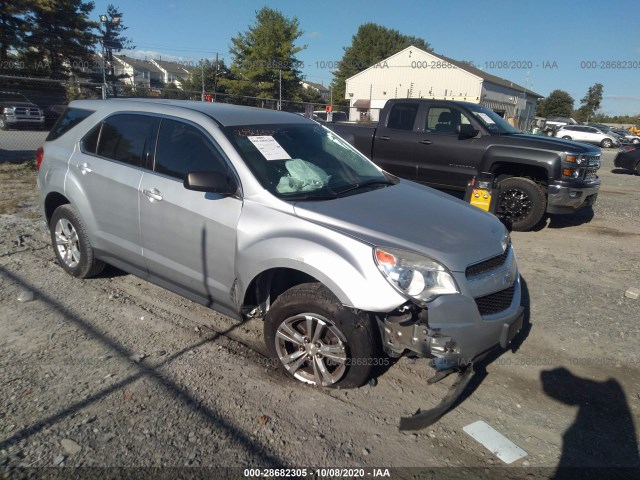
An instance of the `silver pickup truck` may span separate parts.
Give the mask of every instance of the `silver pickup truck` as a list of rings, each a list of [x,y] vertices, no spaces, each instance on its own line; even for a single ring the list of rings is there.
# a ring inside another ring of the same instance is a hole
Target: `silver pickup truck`
[[[69,274],[82,278],[97,274],[106,262],[240,320],[255,317],[264,318],[264,337],[269,351],[285,373],[302,382],[325,387],[357,387],[368,381],[377,365],[406,353],[433,358],[435,368],[440,372],[470,372],[470,365],[498,345],[506,347],[521,327],[523,314],[520,279],[508,231],[495,217],[450,196],[388,174],[328,129],[298,115],[268,110],[207,103],[159,100],[72,101],[38,152],[38,182],[42,207],[58,262]]]

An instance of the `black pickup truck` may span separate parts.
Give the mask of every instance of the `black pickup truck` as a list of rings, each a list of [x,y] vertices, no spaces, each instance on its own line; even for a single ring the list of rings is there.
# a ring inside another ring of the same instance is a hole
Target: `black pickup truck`
[[[540,222],[546,212],[556,214],[571,213],[583,207],[593,205],[600,187],[599,170],[601,152],[599,148],[580,143],[541,136],[523,134],[490,109],[474,103],[420,99],[394,99],[388,101],[381,112],[378,125],[374,127],[345,124],[324,124],[390,173],[441,189],[464,190],[473,176],[488,172],[494,175],[500,190],[500,197],[497,207],[498,212],[511,220],[514,230],[529,230]]]

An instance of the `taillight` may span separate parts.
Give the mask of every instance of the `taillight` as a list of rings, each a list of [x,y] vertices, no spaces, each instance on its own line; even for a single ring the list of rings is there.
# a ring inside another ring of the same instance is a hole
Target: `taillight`
[[[39,147],[36,152],[36,169],[39,171],[41,167],[42,161],[43,161],[44,151],[43,147]]]

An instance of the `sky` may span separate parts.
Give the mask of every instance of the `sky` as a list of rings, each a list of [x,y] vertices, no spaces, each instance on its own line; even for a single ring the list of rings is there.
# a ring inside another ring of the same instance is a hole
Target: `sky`
[[[608,115],[640,115],[640,29],[637,22],[640,9],[637,0],[563,0],[526,2],[519,0],[457,0],[453,2],[439,1],[381,0],[283,0],[267,2],[260,0],[219,1],[215,0],[119,0],[94,0],[96,21],[111,2],[123,12],[122,23],[128,27],[126,34],[136,46],[135,50],[122,53],[140,58],[159,58],[195,64],[202,58],[215,59],[216,53],[229,65],[233,59],[229,51],[231,39],[254,24],[256,11],[265,6],[279,10],[289,18],[297,17],[304,33],[296,44],[307,47],[297,56],[304,65],[302,72],[307,80],[328,85],[332,79],[331,73],[360,25],[368,21],[426,40],[437,53],[459,60],[468,60],[486,72],[509,80],[544,96],[556,89],[567,91],[575,100],[574,107],[578,108],[589,87],[598,82],[604,85],[601,112]]]

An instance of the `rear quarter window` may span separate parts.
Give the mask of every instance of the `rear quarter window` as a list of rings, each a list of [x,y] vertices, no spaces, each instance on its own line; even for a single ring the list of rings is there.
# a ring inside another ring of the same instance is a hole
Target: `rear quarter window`
[[[68,107],[56,122],[46,138],[46,141],[51,141],[60,137],[69,131],[95,112],[91,110],[69,107]]]

